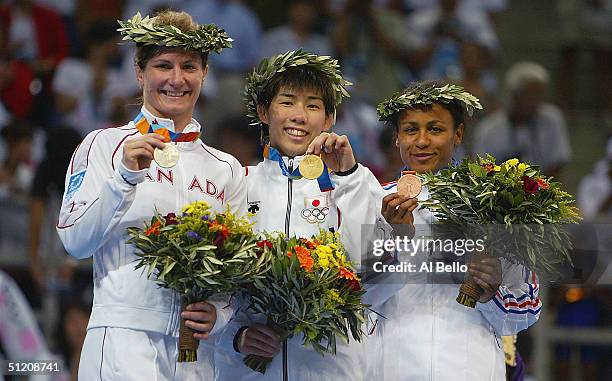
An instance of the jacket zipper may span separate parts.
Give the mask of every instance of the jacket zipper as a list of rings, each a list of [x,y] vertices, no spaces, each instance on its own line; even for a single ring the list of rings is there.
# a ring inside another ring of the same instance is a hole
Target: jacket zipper
[[[286,214],[285,225],[285,229],[286,237],[289,237],[290,229],[289,231],[290,223],[291,210],[292,198],[292,179],[288,177],[288,193]],[[288,370],[288,349],[287,340],[284,340],[283,343],[282,354],[283,358],[281,370],[281,374],[284,381],[285,381],[289,374],[285,374],[284,370],[286,365]],[[291,173],[293,169],[293,159],[289,159],[289,172]]]
[[[286,211],[285,228],[285,233],[288,238],[290,233],[289,227],[290,225],[291,210],[292,198],[292,179],[288,177],[288,192],[287,207]],[[289,159],[289,172],[292,172],[293,168],[293,160],[295,159]]]

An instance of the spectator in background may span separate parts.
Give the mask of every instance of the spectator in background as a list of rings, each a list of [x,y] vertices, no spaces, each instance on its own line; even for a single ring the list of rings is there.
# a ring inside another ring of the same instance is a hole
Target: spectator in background
[[[592,55],[595,66],[598,93],[597,98],[599,102],[597,109],[608,113],[610,128],[612,128],[612,72],[612,0],[592,0],[588,1],[570,0],[562,0],[557,2],[557,12],[561,21],[559,31],[561,42],[561,62],[559,76],[559,81],[560,102],[563,107],[571,106],[572,98],[576,85],[576,78],[579,53],[586,51]]]
[[[384,125],[378,119],[375,108],[366,102],[358,96],[351,96],[338,107],[337,112],[337,119],[333,129],[336,134],[348,136],[354,154],[358,161],[371,170],[378,177],[379,173],[389,164],[385,162],[383,154],[377,145],[372,143],[377,141],[380,133],[384,130]]]
[[[507,99],[505,107],[491,114],[482,120],[476,127],[472,149],[473,153],[483,155],[490,152],[499,162],[515,157],[540,166],[544,174],[548,176],[558,176],[563,166],[571,160],[572,154],[565,119],[560,109],[552,104],[545,102],[545,96],[549,83],[549,75],[547,70],[540,65],[532,62],[520,62],[511,67],[506,74],[505,83]]]
[[[36,97],[33,112],[32,119],[37,125],[48,126],[53,123],[52,115],[53,110],[50,87],[54,71],[57,66],[68,54],[69,49],[64,22],[58,14],[51,10],[36,4],[31,0],[16,0],[0,8],[0,22],[3,39],[0,43],[0,49],[7,51],[10,57],[27,64],[36,79],[28,84],[30,92]]]
[[[218,135],[214,129],[225,116],[244,113],[241,95],[245,84],[245,74],[253,69],[260,56],[261,34],[261,26],[257,15],[240,0],[190,0],[184,3],[183,9],[193,16],[194,20],[200,23],[213,23],[223,28],[233,40],[231,49],[226,49],[221,54],[210,57],[210,67],[216,78],[218,91],[215,98],[207,100],[206,106],[201,112],[201,117],[207,124],[206,135],[208,141],[216,141]]]
[[[246,116],[238,114],[229,116],[223,119],[218,127],[216,128],[219,133],[218,149],[228,153],[235,157],[244,166],[255,165],[262,160],[260,145],[255,143],[260,141],[260,135],[257,128],[250,125],[250,121]]]
[[[377,5],[375,0],[345,0],[343,11],[339,11],[334,32],[334,46],[342,66],[343,71],[347,77],[352,79],[355,85],[352,90],[352,94],[360,94],[368,103],[375,104],[385,96],[402,88],[403,83],[412,79],[410,72],[412,52],[410,48],[414,43],[410,41],[412,36],[406,32],[403,13],[400,0],[390,0],[384,5]]]
[[[33,176],[33,169],[30,161],[33,136],[33,132],[30,126],[21,122],[14,121],[3,129],[0,133],[5,142],[7,150],[4,160],[0,169],[0,198],[4,199],[21,200],[25,205]]]
[[[18,258],[24,258],[24,250],[27,237],[27,214],[29,199],[29,192],[32,181],[34,169],[30,160],[33,137],[32,129],[27,123],[14,121],[3,129],[0,133],[5,143],[6,150],[4,159],[0,168],[0,217],[0,256],[9,255]]]
[[[6,125],[11,117],[20,119],[24,119],[29,116],[33,103],[33,97],[30,91],[30,85],[34,79],[34,75],[28,64],[11,57],[11,53],[7,46],[0,46],[0,104],[3,116],[2,126]],[[0,42],[4,41],[4,37],[6,32],[4,28],[0,27]]]
[[[61,351],[65,366],[63,372],[69,374],[69,381],[77,381],[78,377],[78,369],[80,360],[80,356],[85,337],[87,332],[87,328],[91,307],[79,301],[73,301],[66,311],[61,322],[61,330],[58,339],[58,347]]]
[[[581,180],[578,188],[577,199],[579,208],[586,220],[593,220],[599,217],[604,218],[612,218],[612,135],[607,140],[606,156],[595,164],[593,171]]]
[[[459,0],[458,6],[462,12],[476,11],[477,12],[485,12],[493,24],[495,24],[499,13],[503,11],[507,8],[507,0]],[[407,9],[412,11],[414,10],[426,8],[432,8],[438,6],[440,2],[439,0],[403,0],[404,5]]]
[[[418,70],[420,79],[447,79],[456,81],[460,78],[461,54],[461,44],[466,41],[482,47],[487,56],[485,61],[488,67],[492,67],[493,57],[499,48],[499,42],[495,31],[487,15],[483,10],[478,8],[460,7],[460,0],[440,0],[439,6],[419,8],[410,14],[406,21],[407,33],[412,36],[415,54],[413,59]]]
[[[30,273],[39,289],[43,290],[48,286],[57,285],[61,288],[76,291],[77,287],[71,287],[75,261],[68,256],[55,230],[64,191],[65,172],[73,152],[81,141],[80,133],[70,128],[62,127],[49,130],[47,134],[46,149],[46,156],[36,170],[30,195],[31,199],[29,211],[29,233],[28,250]],[[91,280],[84,283],[89,286]]]
[[[393,128],[384,128],[381,132],[378,139],[378,146],[384,155],[385,163],[384,170],[377,174],[377,178],[381,183],[386,184],[395,181],[400,177],[402,169],[404,166],[400,153],[398,149],[397,135]]]
[[[263,37],[261,52],[260,57],[266,57],[292,50],[302,49],[320,55],[331,55],[331,48],[327,36],[316,33],[314,29],[318,14],[315,4],[310,0],[292,0],[289,5],[287,16],[288,23],[272,29],[266,32]]]
[[[489,112],[494,111],[497,107],[497,100],[495,95],[497,91],[497,81],[491,70],[487,66],[488,54],[485,48],[473,42],[463,42],[460,47],[460,71],[457,82],[469,92],[473,94],[480,99],[483,109]]]
[[[126,117],[119,112],[125,102],[120,74],[112,65],[116,58],[118,53],[116,45],[117,37],[115,32],[116,26],[114,22],[106,21],[101,21],[93,24],[88,31],[85,40],[86,54],[85,59],[70,58],[66,59],[58,66],[52,86],[54,94],[56,106],[59,112],[62,124],[69,126],[77,130],[83,137],[93,130],[116,124]]]

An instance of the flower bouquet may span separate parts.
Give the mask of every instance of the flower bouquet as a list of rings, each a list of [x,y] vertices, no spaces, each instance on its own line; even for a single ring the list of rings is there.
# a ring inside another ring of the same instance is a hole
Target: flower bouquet
[[[367,306],[361,303],[361,297],[365,292],[351,262],[347,259],[338,234],[321,230],[319,234],[309,239],[293,237],[287,238],[282,234],[268,236],[264,249],[272,255],[271,268],[262,279],[258,279],[253,283],[253,287],[246,290],[246,296],[252,311],[267,315],[268,325],[277,332],[283,344],[283,351],[286,351],[286,340],[295,335],[303,335],[303,345],[310,345],[319,353],[335,353],[337,336],[348,342],[350,333],[354,340],[360,341],[362,336],[361,325],[365,322],[364,313]],[[264,373],[272,359],[251,355],[247,355],[244,360],[245,364],[254,370]],[[283,373],[287,374],[285,361],[283,361]]]
[[[487,255],[506,258],[511,261],[521,264],[541,275],[554,277],[558,272],[556,266],[562,263],[572,263],[568,253],[571,246],[570,237],[561,225],[576,222],[580,219],[572,196],[561,189],[561,184],[542,175],[538,167],[512,159],[498,165],[490,154],[484,158],[479,157],[475,160],[466,159],[457,165],[453,165],[436,173],[426,173],[424,185],[429,188],[430,198],[421,204],[432,211],[440,224],[454,224],[464,233],[477,234],[484,238]],[[462,285],[457,302],[473,308],[482,291],[479,286],[469,279]]]
[[[203,301],[217,294],[230,294],[238,291],[262,276],[268,270],[270,255],[258,246],[259,238],[252,232],[252,223],[245,217],[239,217],[231,213],[229,205],[225,213],[213,213],[205,202],[198,201],[183,207],[180,217],[173,213],[163,216],[156,213],[150,223],[141,228],[134,227],[128,228],[129,242],[137,247],[136,253],[140,258],[136,268],[147,267],[147,277],[153,277],[160,286],[174,290],[181,295],[182,310],[190,303]],[[185,320],[181,319],[178,362],[196,361],[199,341],[193,337],[194,331],[184,325]]]

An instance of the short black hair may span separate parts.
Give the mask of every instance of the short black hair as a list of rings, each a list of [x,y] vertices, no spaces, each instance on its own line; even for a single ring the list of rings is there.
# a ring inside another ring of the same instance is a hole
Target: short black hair
[[[273,99],[283,87],[291,89],[308,89],[317,92],[321,97],[323,101],[326,115],[333,115],[336,107],[336,94],[331,81],[327,76],[316,69],[305,65],[291,67],[274,75],[258,96],[258,103],[264,106],[268,109]]]
[[[454,99],[447,103],[435,101],[431,104],[417,104],[407,108],[393,115],[388,123],[392,125],[397,133],[399,126],[399,116],[405,111],[410,110],[431,111],[434,103],[449,111],[453,119],[453,126],[456,130],[461,124],[465,122],[466,112],[462,102]],[[418,92],[433,87],[443,87],[449,83],[442,81],[432,81],[414,82],[404,91],[409,92],[413,91]]]

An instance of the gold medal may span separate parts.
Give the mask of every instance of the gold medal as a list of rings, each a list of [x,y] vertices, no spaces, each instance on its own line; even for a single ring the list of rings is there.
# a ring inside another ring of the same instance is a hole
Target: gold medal
[[[165,168],[169,168],[174,166],[177,164],[179,157],[179,153],[175,145],[166,143],[164,149],[155,148],[154,153],[154,159],[159,166]]]
[[[416,176],[414,171],[407,171],[398,179],[397,184],[397,193],[413,198],[417,197],[420,193],[422,189],[422,185],[420,179]]]
[[[299,165],[300,174],[307,179],[317,179],[322,174],[324,170],[324,166],[323,162],[319,156],[313,155],[306,155],[302,160]]]

